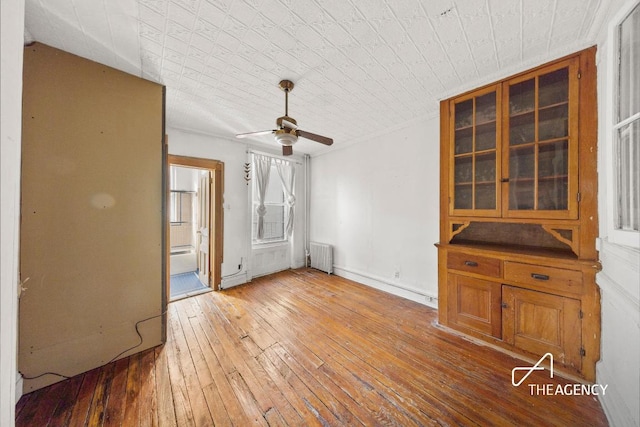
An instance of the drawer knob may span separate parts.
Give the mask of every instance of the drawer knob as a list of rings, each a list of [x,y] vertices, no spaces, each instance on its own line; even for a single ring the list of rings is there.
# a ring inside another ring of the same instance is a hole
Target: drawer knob
[[[470,261],[468,260],[464,262],[465,265],[471,267],[477,267],[478,265],[478,263],[474,261]]]
[[[531,276],[533,279],[540,280],[549,280],[549,277],[550,276],[541,274],[533,273],[532,272]]]
[[[501,305],[502,308],[508,308],[508,304],[506,302],[502,302]]]

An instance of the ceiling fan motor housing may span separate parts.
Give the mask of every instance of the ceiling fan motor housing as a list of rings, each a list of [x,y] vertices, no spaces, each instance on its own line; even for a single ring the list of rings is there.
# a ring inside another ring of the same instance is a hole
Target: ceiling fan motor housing
[[[277,118],[276,123],[278,128],[282,128],[287,127],[296,129],[297,128],[297,124],[296,120],[286,115],[281,117]]]

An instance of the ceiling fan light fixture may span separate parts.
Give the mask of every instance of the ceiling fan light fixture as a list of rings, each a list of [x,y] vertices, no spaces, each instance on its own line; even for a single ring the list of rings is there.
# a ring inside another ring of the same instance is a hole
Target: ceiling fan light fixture
[[[279,129],[275,132],[275,139],[280,145],[287,146],[291,146],[297,142],[298,137],[294,129],[285,128]]]

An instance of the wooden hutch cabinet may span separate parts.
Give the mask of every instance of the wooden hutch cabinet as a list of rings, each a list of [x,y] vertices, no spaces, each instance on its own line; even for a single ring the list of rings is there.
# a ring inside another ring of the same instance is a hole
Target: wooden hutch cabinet
[[[439,253],[439,322],[443,325],[534,360],[546,352],[553,352],[556,369],[594,382],[596,364],[600,356],[600,299],[595,276],[600,267],[595,246],[597,231],[597,124],[595,48],[591,48],[501,81],[441,102],[441,212]]]

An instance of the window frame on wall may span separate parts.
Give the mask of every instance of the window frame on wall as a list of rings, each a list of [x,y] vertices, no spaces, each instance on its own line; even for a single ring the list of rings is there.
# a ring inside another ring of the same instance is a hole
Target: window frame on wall
[[[628,187],[621,182],[621,175],[628,177],[639,173],[638,154],[640,147],[640,138],[637,133],[629,143],[628,147],[635,151],[635,162],[627,157],[621,158],[621,150],[626,147],[621,144],[619,134],[621,130],[633,133],[629,126],[634,123],[640,128],[640,111],[623,118],[619,118],[621,70],[620,64],[622,48],[621,32],[622,26],[632,13],[640,13],[640,1],[634,0],[627,3],[620,12],[611,22],[608,39],[612,42],[607,59],[608,67],[607,91],[608,95],[607,103],[606,138],[609,142],[606,149],[607,165],[606,176],[608,185],[607,192],[607,218],[608,240],[613,243],[636,248],[640,248],[640,231],[638,203],[639,193],[638,180],[632,178]],[[622,208],[634,205],[626,215],[631,218],[631,229],[625,229],[625,224],[621,224],[623,215]],[[635,78],[636,82],[640,77],[636,75],[628,76],[629,82]],[[640,72],[640,68],[636,68],[636,72]],[[633,222],[635,214],[635,225]]]
[[[286,196],[274,160],[278,158],[265,153],[251,153],[251,211],[250,215],[251,223],[251,242],[252,246],[257,246],[284,243],[288,242],[289,238],[286,234],[286,226],[288,219],[288,211],[286,203]],[[257,197],[255,170],[256,170],[254,160],[256,154],[271,157],[270,172],[266,198],[264,204],[268,211],[272,208],[277,207],[282,209],[282,222],[280,225],[282,232],[276,236],[272,237],[267,237],[266,235],[269,230],[267,218],[269,212],[265,215],[265,237],[262,239],[256,239],[257,231],[257,215],[256,210],[259,204]],[[277,189],[278,193],[281,197],[281,201],[268,197],[274,195],[268,190],[274,190]]]

